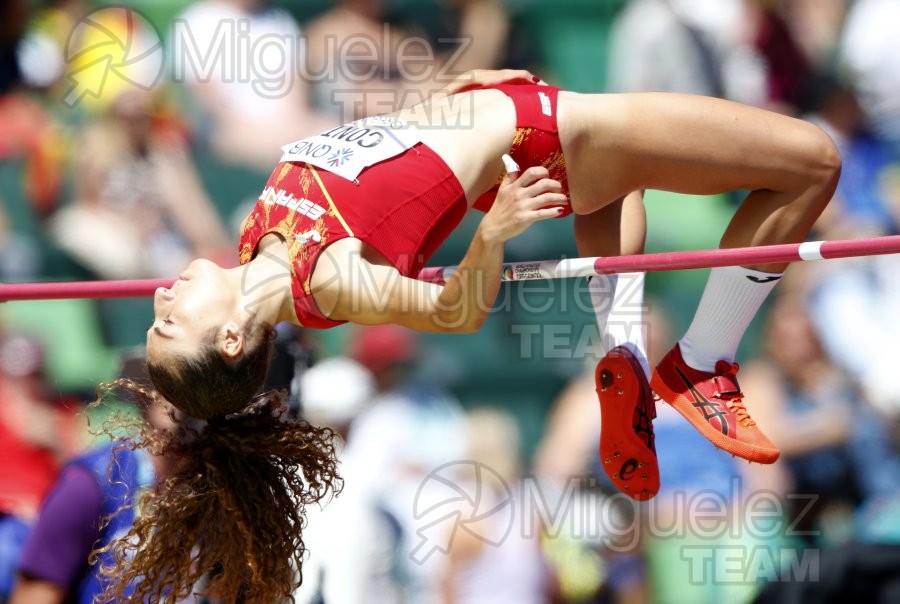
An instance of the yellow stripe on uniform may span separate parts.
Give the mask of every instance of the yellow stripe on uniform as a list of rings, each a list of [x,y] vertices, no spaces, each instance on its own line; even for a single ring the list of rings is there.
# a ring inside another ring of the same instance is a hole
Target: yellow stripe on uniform
[[[307,163],[308,168],[312,173],[330,207],[333,211],[339,221],[350,237],[355,237],[355,236],[352,230],[342,217],[320,177],[316,169]]]

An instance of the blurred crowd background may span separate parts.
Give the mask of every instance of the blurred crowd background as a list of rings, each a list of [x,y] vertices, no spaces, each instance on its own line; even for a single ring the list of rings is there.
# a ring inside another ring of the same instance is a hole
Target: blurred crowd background
[[[900,256],[885,256],[795,265],[753,325],[739,353],[748,408],[784,453],[774,466],[747,465],[715,449],[663,404],[656,425],[663,489],[651,506],[631,506],[616,497],[596,461],[599,413],[591,374],[600,349],[585,285],[574,280],[506,285],[481,333],[463,336],[421,335],[390,327],[312,332],[282,327],[270,385],[290,390],[293,411],[341,432],[346,492],[323,511],[311,511],[307,543],[312,554],[298,602],[666,602],[803,601],[854,584],[860,601],[899,601],[896,544],[900,543],[900,311]],[[579,92],[674,91],[720,96],[808,119],[828,131],[843,154],[844,172],[835,198],[812,234],[815,240],[896,234],[900,223],[900,1],[889,0],[130,0],[133,9],[94,12],[105,4],[86,0],[5,0],[0,14],[0,282],[172,277],[195,255],[235,264],[237,226],[260,193],[283,144],[348,120],[418,102],[441,85],[441,77],[473,68],[525,67],[555,85]],[[0,305],[0,603],[16,580],[57,587],[49,601],[64,601],[78,575],[42,574],[39,551],[23,551],[47,493],[58,487],[68,460],[98,445],[86,425],[106,412],[86,408],[98,383],[120,375],[137,354],[152,316],[150,299],[31,302]],[[421,486],[446,464],[456,484],[497,502],[543,499],[545,512],[492,542],[499,516],[466,511],[469,522],[431,556],[409,556],[422,541]],[[652,191],[647,193],[649,251],[714,248],[741,195],[699,198]],[[647,314],[651,358],[666,351],[687,326],[705,281],[706,271],[649,274]],[[576,256],[569,220],[539,224],[507,246],[509,261]],[[480,218],[475,214],[437,251],[433,266],[458,263]],[[187,44],[221,50],[236,72],[178,64]],[[722,502],[727,531],[703,531],[696,496]],[[256,58],[240,54],[274,35],[295,45],[241,74]],[[592,530],[589,509],[607,511],[630,531]],[[458,460],[479,462],[496,474],[493,481],[476,480]],[[775,580],[782,572],[811,580],[794,590]],[[581,519],[560,529],[566,509]],[[759,494],[775,504],[760,512]]]

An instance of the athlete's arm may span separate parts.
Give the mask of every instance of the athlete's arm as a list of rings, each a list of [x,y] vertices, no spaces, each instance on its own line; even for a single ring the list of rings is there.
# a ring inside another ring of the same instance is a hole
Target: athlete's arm
[[[504,179],[492,208],[482,220],[466,254],[458,268],[448,279],[438,299],[440,309],[459,309],[449,316],[461,323],[461,327],[453,331],[476,331],[485,320],[492,307],[500,286],[504,247],[505,242],[521,234],[536,221],[560,216],[561,209],[557,204],[568,204],[567,198],[561,192],[561,183],[548,178],[549,172],[544,167],[531,167],[522,174],[508,173]]]
[[[365,324],[396,323],[419,331],[464,333],[478,330],[490,311],[499,289],[505,242],[523,232],[536,221],[560,216],[560,206],[568,203],[559,183],[548,178],[548,171],[542,167],[531,167],[521,175],[508,174],[501,186],[493,206],[483,219],[464,258],[443,287],[405,277],[392,267],[372,264],[363,260],[346,243],[338,242],[326,248],[315,271],[312,285],[318,306],[331,318]]]
[[[502,261],[503,243],[498,241],[487,241],[477,232],[475,238],[459,267],[443,286],[403,276],[395,267],[369,263],[356,254],[343,252],[343,241],[335,243],[323,252],[314,274],[312,287],[318,307],[330,318],[368,325],[391,323],[402,325],[418,331],[463,333],[477,331],[493,304],[499,283],[499,266]],[[330,283],[324,281],[326,273],[330,275]]]

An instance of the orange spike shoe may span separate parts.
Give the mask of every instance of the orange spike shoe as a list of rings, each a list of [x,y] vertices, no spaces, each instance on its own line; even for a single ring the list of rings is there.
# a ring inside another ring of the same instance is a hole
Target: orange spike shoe
[[[676,345],[657,366],[651,380],[652,389],[683,416],[702,434],[716,446],[732,454],[753,462],[769,464],[779,459],[780,451],[762,432],[750,416],[743,403],[743,396],[736,378],[739,365],[722,360],[718,362],[713,373],[699,371],[687,365],[682,356],[680,346]]]
[[[654,440],[652,421],[656,416],[655,401],[641,365],[629,349],[620,346],[615,348],[600,360],[595,371],[596,389],[600,403],[601,417],[601,430],[599,448],[600,461],[606,474],[619,490],[637,500],[648,500],[657,494],[660,486],[660,479]]]

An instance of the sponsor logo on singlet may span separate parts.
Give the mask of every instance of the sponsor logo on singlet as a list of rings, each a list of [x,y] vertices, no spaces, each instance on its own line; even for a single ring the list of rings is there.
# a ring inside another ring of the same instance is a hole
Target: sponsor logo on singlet
[[[303,197],[294,197],[294,195],[283,190],[269,186],[265,188],[258,200],[267,205],[279,205],[308,217],[313,220],[320,218],[327,211],[323,207]]]
[[[539,90],[538,94],[539,96],[543,114],[551,118],[553,114],[552,111],[551,102],[549,96],[545,93]]]
[[[328,162],[329,166],[338,167],[342,165],[351,159],[354,151],[350,148],[343,148],[337,150],[329,157]]]

